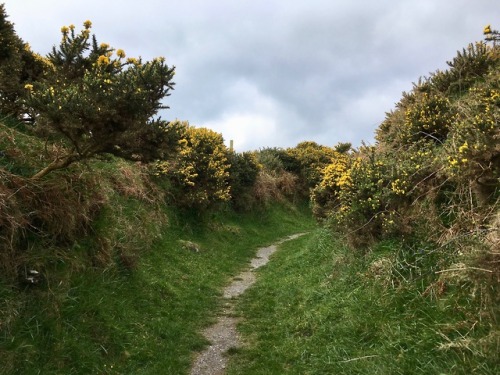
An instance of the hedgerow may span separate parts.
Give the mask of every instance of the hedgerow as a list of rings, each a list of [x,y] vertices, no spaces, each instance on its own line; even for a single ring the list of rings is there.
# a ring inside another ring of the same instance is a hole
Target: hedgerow
[[[377,130],[375,146],[362,146],[346,158],[338,158],[322,170],[322,179],[312,193],[315,215],[347,239],[352,248],[365,253],[382,240],[397,240],[401,245],[389,262],[394,282],[420,282],[423,288],[422,295],[440,287],[439,298],[446,298],[445,289],[470,303],[469,319],[482,319],[481,325],[469,321],[464,323],[468,330],[477,329],[483,332],[480,340],[471,341],[466,345],[459,339],[450,341],[448,347],[459,351],[481,347],[483,355],[491,357],[499,330],[494,310],[498,308],[498,280],[500,276],[499,239],[500,185],[500,69],[499,47],[496,43],[499,34],[486,27],[487,42],[472,44],[457,55],[450,64],[450,69],[443,72],[439,71],[415,85],[410,93],[405,93]],[[477,297],[478,289],[483,294]]]

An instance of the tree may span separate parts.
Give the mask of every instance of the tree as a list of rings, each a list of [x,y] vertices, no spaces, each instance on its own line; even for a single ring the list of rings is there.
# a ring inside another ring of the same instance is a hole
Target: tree
[[[77,33],[74,25],[61,27],[62,38],[60,43],[47,57],[49,62],[45,78],[25,85],[26,95],[26,104],[35,121],[35,131],[48,141],[58,146],[49,158],[49,164],[32,177],[41,178],[51,171],[67,167],[73,163],[106,153],[128,158],[147,160],[156,157],[152,153],[151,143],[161,143],[166,123],[154,118],[159,110],[167,107],[162,105],[162,101],[173,87],[172,79],[175,73],[175,67],[169,67],[163,58],[157,58],[147,62],[134,58],[126,58],[125,52],[121,48],[116,50],[105,43],[98,44],[95,35],[91,37],[91,21],[85,21],[83,30]]]

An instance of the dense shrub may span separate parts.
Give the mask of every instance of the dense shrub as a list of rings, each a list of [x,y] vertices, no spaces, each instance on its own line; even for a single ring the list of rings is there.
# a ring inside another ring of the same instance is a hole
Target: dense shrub
[[[500,74],[497,69],[490,73],[486,82],[476,85],[470,89],[468,95],[463,97],[455,103],[457,110],[458,118],[443,149],[444,156],[448,162],[444,164],[447,174],[454,180],[461,183],[472,181],[475,187],[476,196],[481,202],[490,200],[496,197],[495,192],[498,188],[500,175],[500,134],[499,130],[500,116]]]
[[[161,128],[163,123],[152,119],[159,109],[164,108],[162,101],[173,87],[174,68],[167,65],[164,58],[157,58],[147,62],[134,58],[126,58],[125,52],[120,49],[116,50],[105,43],[98,43],[95,36],[91,37],[91,21],[85,21],[83,30],[77,33],[74,25],[61,27],[62,37],[60,44],[48,55],[48,65],[43,78],[29,83],[25,85],[26,98],[25,103],[35,122],[35,129],[39,135],[57,146],[58,152],[54,155],[45,155],[48,159],[46,167],[33,176],[39,178],[53,170],[63,168],[77,161],[87,159],[99,154],[108,153],[119,156],[145,160],[159,156],[147,153],[155,150],[149,146],[149,142],[159,143],[157,138],[163,135]]]
[[[315,142],[306,141],[298,144],[296,147],[287,149],[287,153],[294,162],[295,163],[288,166],[287,170],[298,175],[302,182],[309,188],[316,186],[321,180],[322,170],[337,156],[337,152],[332,148],[320,145]]]
[[[323,169],[322,180],[313,191],[314,214],[321,220],[328,220],[332,228],[346,238],[356,254],[364,260],[379,255],[380,245],[398,243],[397,247],[373,264],[370,272],[387,274],[385,288],[399,290],[412,286],[418,292],[417,297],[427,299],[432,307],[446,306],[453,300],[458,320],[447,319],[448,331],[459,332],[458,336],[447,334],[445,343],[435,344],[439,351],[473,353],[475,360],[494,359],[498,349],[498,317],[500,268],[498,227],[500,207],[500,63],[499,46],[477,43],[458,53],[448,71],[438,72],[414,85],[413,90],[403,96],[378,129],[374,146],[360,148],[346,158],[339,158]],[[499,37],[488,28],[484,29],[490,41],[497,41]]]
[[[8,21],[4,5],[0,3],[0,114],[18,117],[23,116],[23,106],[20,100],[25,92],[24,85],[29,82],[39,79],[43,76],[44,70],[48,61],[37,54],[32,52],[28,44],[18,37],[15,31],[12,23]]]
[[[472,85],[476,84],[479,78],[485,76],[495,64],[495,59],[492,53],[492,49],[484,42],[478,42],[470,45],[458,52],[456,57],[447,63],[450,69],[443,71],[437,71],[431,75],[430,85],[439,91],[451,96],[461,95],[466,92]]]
[[[251,208],[253,202],[252,189],[256,182],[258,174],[261,168],[257,160],[255,153],[249,152],[239,153],[233,152],[229,152],[228,157],[228,161],[230,165],[229,172],[229,181],[231,197],[231,201],[234,208],[238,209]]]
[[[351,160],[349,156],[340,153],[332,160],[331,164],[327,165],[322,171],[323,175],[320,183],[313,189],[311,197],[314,213],[318,218],[325,218],[333,212],[342,211],[340,198],[341,188],[347,183],[351,183],[350,179],[346,173],[348,168],[350,168]]]
[[[499,47],[478,43],[461,52],[451,63],[449,71],[437,73],[415,85],[411,93],[405,93],[393,112],[389,112],[377,132],[377,145],[370,147],[362,147],[349,158],[335,161],[323,170],[323,178],[313,192],[314,212],[320,218],[328,217],[340,229],[359,244],[390,236],[422,238],[440,243],[469,230],[477,230],[491,221],[491,213],[497,211],[500,185],[499,113],[500,103],[499,59],[495,57]],[[460,95],[457,95],[456,87],[460,87]]]
[[[287,154],[287,153],[283,148],[269,147],[268,148],[264,148],[254,153],[257,161],[261,167],[263,169],[270,173],[280,173],[285,170],[290,171],[290,167],[291,161]]]
[[[219,203],[228,202],[231,198],[229,180],[230,174],[229,151],[225,145],[221,134],[206,128],[198,128],[191,126],[186,122],[176,122],[180,130],[179,151],[176,156],[168,160],[156,162],[156,175],[169,180],[171,184],[172,194],[175,200],[175,206],[204,210]]]

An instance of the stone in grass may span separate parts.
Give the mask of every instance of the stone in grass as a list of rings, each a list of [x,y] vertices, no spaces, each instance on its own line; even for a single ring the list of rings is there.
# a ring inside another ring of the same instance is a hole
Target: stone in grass
[[[191,241],[179,240],[178,241],[178,242],[181,246],[183,249],[191,251],[195,253],[196,253],[200,252],[201,248],[197,243]]]

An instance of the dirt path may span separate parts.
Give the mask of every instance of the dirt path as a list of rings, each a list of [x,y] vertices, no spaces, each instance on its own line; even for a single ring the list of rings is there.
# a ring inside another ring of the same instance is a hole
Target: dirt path
[[[232,283],[225,288],[223,293],[223,297],[225,301],[224,308],[216,323],[205,330],[203,334],[211,344],[208,348],[199,354],[196,359],[190,373],[192,375],[224,375],[228,357],[224,354],[230,349],[239,347],[241,344],[239,335],[236,328],[240,318],[234,317],[235,298],[244,293],[256,280],[254,270],[268,263],[270,256],[277,250],[278,246],[284,242],[295,239],[306,233],[300,233],[289,236],[268,247],[260,248],[257,252],[256,257],[251,260],[250,267],[234,278]]]

